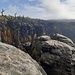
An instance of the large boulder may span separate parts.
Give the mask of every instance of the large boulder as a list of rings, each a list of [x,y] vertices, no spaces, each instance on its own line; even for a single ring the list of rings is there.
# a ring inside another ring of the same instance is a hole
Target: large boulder
[[[58,34],[54,34],[53,37],[53,39],[63,42],[73,47],[75,47],[75,45],[72,40],[65,36],[57,33]]]
[[[47,41],[51,39],[50,36],[44,35],[41,36],[37,38],[39,39],[37,40],[42,41]]]
[[[42,44],[42,52],[40,62],[43,68],[44,68],[48,75],[75,75],[75,48],[69,45],[71,44],[71,45],[75,45],[74,44],[70,39],[67,39],[68,41],[64,41],[66,40],[66,37],[65,39],[64,37],[60,39],[63,41],[56,40],[52,40],[52,39],[47,41],[43,41]],[[70,42],[70,44],[69,43],[64,43],[66,42]]]
[[[10,45],[5,44],[0,42],[0,75],[46,75],[45,71],[43,70],[41,66],[39,66],[39,64],[34,60],[26,53]]]

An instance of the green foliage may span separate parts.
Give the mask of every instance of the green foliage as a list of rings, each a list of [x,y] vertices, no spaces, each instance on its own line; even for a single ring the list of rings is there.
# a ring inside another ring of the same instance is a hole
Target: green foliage
[[[37,61],[39,62],[39,58],[41,57],[41,51],[42,47],[41,42],[38,41],[34,43],[34,48],[31,53],[32,58],[33,58]]]

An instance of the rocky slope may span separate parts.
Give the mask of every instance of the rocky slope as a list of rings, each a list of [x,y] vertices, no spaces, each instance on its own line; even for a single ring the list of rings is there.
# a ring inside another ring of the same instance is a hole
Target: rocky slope
[[[42,52],[40,62],[43,68],[44,68],[48,75],[75,75],[75,46],[73,42],[71,41],[73,40],[71,40],[65,36],[58,34],[57,35],[53,37],[56,39],[51,39],[46,41],[42,41]]]
[[[22,16],[24,17],[19,16],[15,17],[11,16],[0,16],[0,31],[1,41],[5,43],[11,44],[19,48],[23,49],[22,46],[25,42],[30,41],[33,39],[34,39],[35,35],[35,33],[37,37],[43,34],[44,33],[46,33],[48,35],[52,34],[59,33],[71,38],[75,43],[75,37],[74,39],[75,35],[75,20],[47,20],[33,19],[26,17]]]
[[[25,53],[18,49],[10,45],[5,44],[0,42],[0,75],[46,75],[45,71],[43,70],[41,66],[39,66],[37,62],[30,57],[27,53]]]

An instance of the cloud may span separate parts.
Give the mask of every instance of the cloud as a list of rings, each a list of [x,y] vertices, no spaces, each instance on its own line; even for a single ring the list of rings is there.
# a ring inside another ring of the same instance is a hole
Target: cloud
[[[16,6],[10,5],[9,5],[7,10],[6,8],[5,14],[9,15],[13,15],[19,11],[20,10],[19,6],[14,5]]]
[[[35,18],[42,19],[46,18],[45,11],[46,10],[41,7],[39,6],[41,5],[35,5],[37,6],[31,5],[29,3],[27,4],[23,4],[25,5],[19,4],[19,6],[16,5],[12,6],[14,5],[9,5],[6,9],[5,7],[6,11],[3,13],[6,15],[13,15],[13,17],[16,12],[18,17],[18,15],[22,16],[25,15],[23,16],[28,17]],[[42,17],[42,15],[43,15],[43,16]]]
[[[43,7],[43,10],[44,8],[47,13],[46,18],[51,19],[75,19],[75,0],[60,0],[62,1],[58,0],[38,0],[41,4],[39,5]]]
[[[28,0],[31,1],[32,1],[32,2],[21,4],[23,3],[19,3],[18,5],[18,7],[15,3],[13,7],[13,5],[9,5],[5,12],[6,14],[15,15],[13,14],[17,12],[17,15],[22,15],[27,16],[33,18],[48,19],[75,19],[75,0],[35,0],[35,4],[34,5],[34,1],[33,3],[34,0]],[[18,0],[19,2],[22,0]]]
[[[44,9],[41,7],[38,6],[40,5],[34,6],[27,4],[25,4],[24,7],[25,13],[23,13],[32,18],[38,18],[43,19],[45,17],[45,13],[46,13],[45,9]],[[42,15],[43,15],[43,16],[42,17]]]
[[[25,10],[27,10],[33,12],[39,12],[44,11],[44,9],[40,7],[36,6],[32,6],[28,4],[25,4],[24,6]]]

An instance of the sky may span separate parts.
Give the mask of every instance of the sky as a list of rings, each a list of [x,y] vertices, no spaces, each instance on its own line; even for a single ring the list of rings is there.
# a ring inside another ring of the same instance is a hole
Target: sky
[[[10,15],[14,16],[15,13],[17,13],[17,16],[23,16],[33,18],[42,19],[46,20],[57,19],[75,19],[75,0],[0,0],[0,12],[3,10],[1,9],[5,9],[4,15],[5,14],[6,15]],[[1,13],[0,14],[1,16]]]

